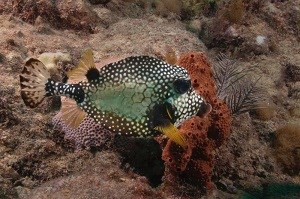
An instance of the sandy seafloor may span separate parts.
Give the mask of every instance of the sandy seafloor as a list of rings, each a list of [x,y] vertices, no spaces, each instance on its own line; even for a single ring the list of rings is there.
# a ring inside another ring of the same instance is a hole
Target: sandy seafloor
[[[260,3],[249,1],[254,4],[244,11],[244,18],[225,30],[213,26],[218,15],[200,15],[194,19],[181,20],[176,13],[169,13],[168,9],[157,12],[154,8],[143,8],[133,3],[114,0],[105,5],[91,5],[86,0],[64,1],[52,1],[52,5],[46,1],[21,0],[17,1],[4,0],[0,1],[0,198],[202,198],[240,198],[242,189],[274,182],[287,182],[300,184],[300,151],[300,81],[300,1],[266,1]],[[50,120],[57,113],[57,107],[52,105],[52,99],[48,100],[35,110],[27,108],[20,97],[19,76],[25,61],[28,57],[36,57],[45,52],[61,52],[71,54],[72,61],[66,62],[58,62],[57,65],[70,67],[76,64],[83,50],[91,47],[96,63],[108,57],[142,54],[152,55],[154,51],[164,53],[171,48],[179,55],[186,52],[197,51],[205,52],[210,60],[214,59],[220,51],[235,59],[241,67],[254,67],[253,78],[261,77],[259,83],[265,93],[269,105],[266,112],[266,117],[248,112],[234,116],[231,137],[215,153],[216,161],[213,176],[214,190],[205,195],[189,195],[184,188],[175,192],[165,192],[163,186],[151,187],[146,178],[128,170],[121,168],[121,161],[118,153],[108,149],[92,152],[85,150],[75,151],[68,142],[64,141],[62,133],[54,131]],[[276,139],[275,132],[283,126],[295,123],[299,126],[287,129],[294,132],[294,137],[287,141],[287,150],[280,154],[275,145]]]

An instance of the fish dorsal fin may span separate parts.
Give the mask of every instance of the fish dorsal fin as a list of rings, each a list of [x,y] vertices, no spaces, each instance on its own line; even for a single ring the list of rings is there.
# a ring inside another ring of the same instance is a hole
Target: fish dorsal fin
[[[91,82],[95,81],[99,78],[100,74],[94,63],[93,53],[91,49],[89,49],[85,51],[80,60],[78,66],[73,69],[67,73],[68,76],[70,80],[75,80],[82,79],[85,77],[87,78],[89,82]]]
[[[86,115],[88,114],[78,107],[75,101],[67,98],[66,98],[62,100],[61,111],[63,120],[66,125],[71,127],[72,128],[77,128],[85,117],[88,116]]]

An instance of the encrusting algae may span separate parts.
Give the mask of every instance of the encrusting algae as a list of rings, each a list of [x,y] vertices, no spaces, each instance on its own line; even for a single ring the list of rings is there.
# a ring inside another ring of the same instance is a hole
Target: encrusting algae
[[[208,106],[202,96],[197,93],[192,86],[189,74],[186,69],[175,65],[171,65],[161,60],[147,56],[136,56],[128,57],[119,61],[108,64],[98,70],[95,66],[92,51],[87,49],[80,61],[79,66],[67,73],[68,77],[73,80],[80,79],[85,76],[86,80],[75,84],[62,83],[52,80],[48,71],[41,61],[32,58],[27,61],[20,76],[21,91],[21,95],[25,104],[30,107],[33,108],[39,105],[45,97],[57,95],[60,96],[65,96],[73,100],[62,106],[62,117],[65,123],[71,127],[75,128],[79,126],[83,119],[87,116],[93,118],[96,123],[101,123],[104,127],[113,132],[136,137],[152,137],[163,133],[173,141],[183,147],[186,148],[186,139],[180,133],[177,128],[182,122],[201,112],[206,112]]]

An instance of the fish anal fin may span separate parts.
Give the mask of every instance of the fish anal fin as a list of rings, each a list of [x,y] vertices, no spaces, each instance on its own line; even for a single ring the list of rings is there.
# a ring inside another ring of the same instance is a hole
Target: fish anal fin
[[[75,101],[70,99],[66,99],[68,98],[62,100],[61,112],[63,121],[66,125],[74,129],[75,128],[79,127],[79,126],[82,121],[87,115],[87,113],[83,111],[80,107],[78,107]]]
[[[74,68],[71,71],[67,72],[67,76],[68,76],[70,80],[75,80],[82,79],[86,77],[90,83],[91,82],[96,81],[99,77],[100,75],[99,71],[96,67],[94,62],[93,53],[91,49],[87,49],[83,54],[80,60],[78,65]]]
[[[186,139],[184,137],[174,125],[170,122],[170,123],[163,125],[155,127],[154,129],[164,134],[165,135],[177,144],[184,148],[188,147],[187,146]]]

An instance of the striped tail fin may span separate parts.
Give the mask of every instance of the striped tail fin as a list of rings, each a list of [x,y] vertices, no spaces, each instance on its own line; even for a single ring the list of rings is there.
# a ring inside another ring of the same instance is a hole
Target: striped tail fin
[[[46,94],[45,85],[50,77],[50,74],[45,65],[40,61],[36,59],[32,58],[30,58],[25,64],[20,76],[21,96],[26,106],[33,108],[37,107],[43,100],[44,99]]]

